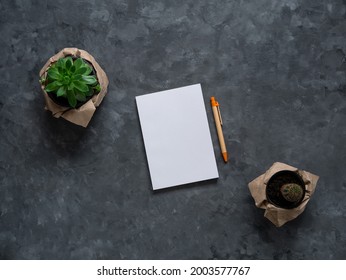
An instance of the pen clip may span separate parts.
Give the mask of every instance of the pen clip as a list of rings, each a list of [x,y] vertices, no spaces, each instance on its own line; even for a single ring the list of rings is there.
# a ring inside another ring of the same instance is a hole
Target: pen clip
[[[212,107],[217,107],[217,109],[219,120],[222,127],[223,124],[221,114],[219,106],[219,103],[216,101],[214,96],[212,96],[211,99],[211,103]]]
[[[220,110],[219,104],[217,105],[218,113],[219,117],[221,126],[223,126],[223,124]]]

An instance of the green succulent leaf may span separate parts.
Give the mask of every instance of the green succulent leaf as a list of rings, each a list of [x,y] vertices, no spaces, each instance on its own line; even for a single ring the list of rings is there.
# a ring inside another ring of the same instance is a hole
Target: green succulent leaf
[[[46,92],[50,92],[55,91],[62,85],[60,82],[56,81],[53,82],[48,84],[45,88]]]
[[[82,80],[82,75],[80,74],[74,74],[72,78],[74,79],[72,80],[79,81],[77,80]]]
[[[69,104],[71,107],[75,108],[77,104],[77,100],[75,94],[73,90],[69,91],[67,91],[67,96]]]
[[[51,66],[58,69],[63,69],[65,64],[64,63],[64,59],[59,59],[56,63]]]
[[[92,72],[92,68],[88,65],[86,63],[87,69],[84,73],[83,75],[88,75]]]
[[[101,87],[100,84],[97,84],[94,88],[96,92],[100,92],[101,91]]]
[[[67,95],[66,94],[66,90],[64,86],[61,86],[58,90],[56,94],[58,97],[63,96]]]
[[[47,73],[49,78],[53,80],[57,80],[61,78],[61,74],[60,74],[58,69],[56,68],[50,68]]]
[[[73,81],[73,86],[77,89],[82,92],[86,92],[89,91],[89,87],[84,83],[80,81]]]
[[[74,84],[71,83],[70,85],[69,83],[67,88],[70,92],[71,91],[74,89]]]
[[[66,69],[70,69],[72,67],[73,63],[73,61],[71,57],[67,57],[65,58],[66,60],[65,65]]]
[[[86,74],[87,68],[86,66],[83,66],[79,68],[75,71],[75,74],[78,74],[83,75],[85,72]]]
[[[83,75],[82,78],[86,84],[92,85],[96,83],[97,81],[95,77],[93,76],[87,76]]]
[[[79,94],[76,94],[76,99],[81,102],[85,102],[86,100],[86,96],[81,93],[77,93]]]
[[[74,61],[74,65],[76,69],[79,69],[84,63],[83,59],[82,58],[78,58],[78,59]]]

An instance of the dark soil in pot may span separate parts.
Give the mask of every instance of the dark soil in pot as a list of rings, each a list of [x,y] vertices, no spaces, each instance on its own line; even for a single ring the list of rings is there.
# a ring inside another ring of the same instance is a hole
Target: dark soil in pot
[[[266,190],[266,194],[268,201],[277,206],[282,208],[291,209],[297,207],[302,201],[305,195],[305,184],[300,175],[292,171],[288,171],[284,170],[276,173],[270,179],[267,184]]]
[[[55,92],[48,92],[47,94],[53,101],[55,103],[58,105],[65,107],[68,107],[72,109],[77,109],[90,100],[96,93],[95,91],[94,94],[90,96],[88,96],[84,102],[77,101],[75,108],[72,108],[69,104],[67,99],[63,97],[58,97]],[[96,76],[96,71],[90,62],[82,58],[84,62],[88,64],[92,69],[92,74]],[[74,61],[80,57],[72,56],[71,56],[73,60]]]

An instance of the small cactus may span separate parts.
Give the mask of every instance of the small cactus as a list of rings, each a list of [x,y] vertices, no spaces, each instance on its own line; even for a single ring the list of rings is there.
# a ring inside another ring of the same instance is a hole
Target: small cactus
[[[286,200],[290,202],[296,202],[302,199],[303,194],[303,190],[300,185],[293,183],[289,183],[281,186],[280,190],[282,195],[284,198]]]

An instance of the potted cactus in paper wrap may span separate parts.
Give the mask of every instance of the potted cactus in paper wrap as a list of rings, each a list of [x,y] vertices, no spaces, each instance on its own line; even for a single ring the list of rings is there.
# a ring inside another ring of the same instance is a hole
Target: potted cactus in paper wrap
[[[308,172],[280,162],[276,162],[264,173],[249,183],[249,189],[257,207],[265,210],[264,216],[277,226],[279,227],[291,220],[295,219],[297,217],[305,210],[306,206],[315,190],[319,176],[313,174]]]

